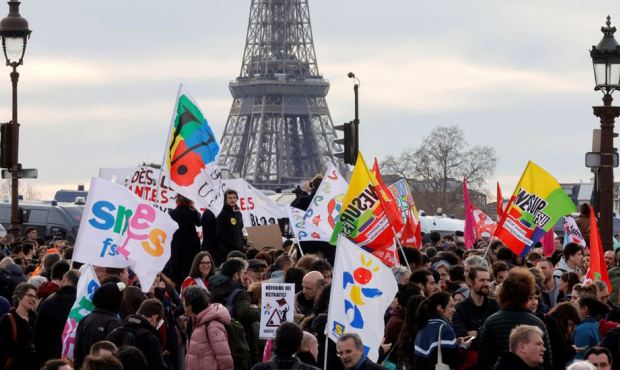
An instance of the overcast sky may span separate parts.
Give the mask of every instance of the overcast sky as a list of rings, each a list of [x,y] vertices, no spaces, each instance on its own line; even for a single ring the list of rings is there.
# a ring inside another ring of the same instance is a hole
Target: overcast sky
[[[500,181],[506,194],[512,191],[528,159],[533,160],[553,174],[561,182],[589,180],[591,174],[584,166],[584,153],[590,150],[592,130],[600,125],[592,113],[592,105],[601,104],[601,95],[593,90],[592,65],[588,50],[602,38],[600,29],[609,13],[613,24],[620,24],[620,3],[616,1],[504,1],[310,0],[313,33],[320,72],[332,83],[327,99],[335,124],[353,119],[352,81],[345,74],[353,70],[362,82],[360,90],[361,147],[367,160],[418,146],[433,128],[442,125],[460,125],[469,143],[496,147],[499,159],[495,178]],[[56,189],[88,182],[103,167],[131,167],[144,161],[161,162],[177,87],[182,81],[198,101],[217,136],[221,136],[232,100],[227,84],[239,74],[248,18],[250,0],[117,1],[24,0],[20,9],[32,29],[19,84],[20,160],[25,168],[39,168],[39,178],[32,183],[49,199]],[[0,120],[10,120],[10,69],[5,67],[0,82]],[[0,4],[0,15],[8,14],[8,5]]]

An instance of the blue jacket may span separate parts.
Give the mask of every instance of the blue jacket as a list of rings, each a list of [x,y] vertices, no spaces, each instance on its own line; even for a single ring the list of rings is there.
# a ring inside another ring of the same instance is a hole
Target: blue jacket
[[[588,316],[577,326],[573,335],[573,343],[578,347],[584,348],[588,348],[596,345],[600,342],[599,329],[599,324],[598,320],[593,317]],[[583,356],[586,350],[577,351],[576,359],[583,359]]]
[[[415,349],[414,368],[417,370],[434,369],[437,362],[438,335],[441,326],[441,341],[442,361],[447,364],[452,368],[459,368],[462,361],[462,357],[458,346],[455,332],[451,323],[444,316],[433,316],[424,327],[416,336],[415,341]]]

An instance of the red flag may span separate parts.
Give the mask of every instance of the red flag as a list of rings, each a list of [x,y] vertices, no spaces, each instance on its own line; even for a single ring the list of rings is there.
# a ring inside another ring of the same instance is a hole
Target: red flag
[[[552,255],[554,251],[555,247],[554,241],[555,237],[554,236],[554,231],[552,227],[543,237],[542,242],[543,255],[548,257]]]
[[[590,281],[595,281],[599,280],[605,282],[610,293],[612,291],[612,287],[609,278],[604,258],[603,250],[597,225],[594,208],[590,206],[590,265],[585,278]]]
[[[376,157],[372,169],[373,174],[378,183],[374,185],[374,189],[378,196],[380,202],[390,223],[393,228],[395,233],[399,233],[403,229],[404,225],[400,209],[392,193],[383,182]]]
[[[406,222],[401,235],[400,239],[402,247],[407,247],[420,248],[422,244],[421,227],[420,223],[415,217],[411,208],[408,208],[407,213]]]
[[[463,188],[465,216],[464,239],[465,246],[469,249],[472,248],[476,240],[475,231],[475,224],[476,224],[473,212],[473,207],[470,200],[467,188],[466,179],[465,177],[463,180]]]
[[[497,215],[497,220],[500,221],[504,212],[503,206],[503,202],[504,202],[499,182],[497,182],[497,199],[496,203]]]

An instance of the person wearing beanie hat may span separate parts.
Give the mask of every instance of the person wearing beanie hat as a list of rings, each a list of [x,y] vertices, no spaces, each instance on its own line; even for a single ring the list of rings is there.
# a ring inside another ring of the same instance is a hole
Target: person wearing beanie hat
[[[98,341],[105,340],[111,331],[123,325],[118,315],[122,298],[122,293],[125,288],[125,284],[121,282],[116,283],[108,283],[101,286],[94,292],[92,302],[95,308],[94,311],[79,322],[76,333],[76,339],[74,351],[75,365],[76,370],[80,368],[84,359],[89,353],[91,346]]]

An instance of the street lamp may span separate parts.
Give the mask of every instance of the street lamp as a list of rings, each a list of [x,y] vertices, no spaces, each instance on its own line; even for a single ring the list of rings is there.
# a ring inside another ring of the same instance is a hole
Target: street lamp
[[[12,71],[10,74],[12,85],[12,119],[9,127],[10,149],[11,195],[11,226],[9,232],[15,236],[19,235],[21,227],[21,218],[19,214],[18,195],[18,184],[20,166],[18,160],[19,126],[17,116],[17,86],[19,75],[16,68],[23,63],[23,58],[26,49],[27,41],[31,33],[26,19],[19,14],[19,1],[12,0],[8,2],[9,8],[9,15],[0,21],[0,36],[2,40],[3,51],[6,59],[6,65],[12,67]]]
[[[613,143],[615,118],[620,116],[620,107],[612,106],[612,93],[620,87],[620,46],[614,37],[616,28],[611,26],[610,17],[607,16],[606,28],[602,26],[601,30],[604,36],[598,45],[592,47],[590,54],[593,62],[595,82],[594,91],[603,91],[603,106],[593,106],[594,115],[600,119],[601,125],[600,159],[599,174],[599,226],[601,239],[604,250],[613,250],[613,244],[612,238],[613,232],[613,187],[614,177],[613,173],[614,161],[614,152]]]

